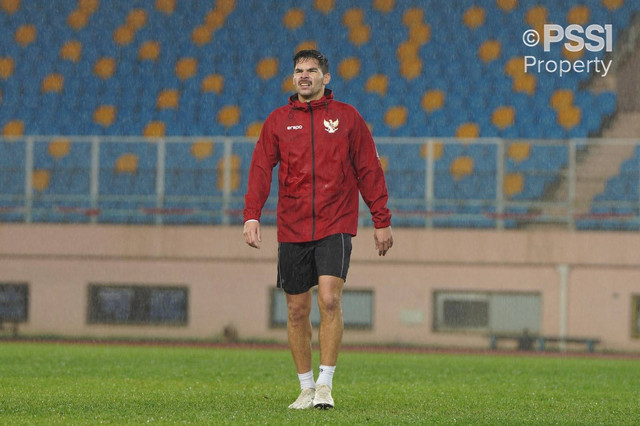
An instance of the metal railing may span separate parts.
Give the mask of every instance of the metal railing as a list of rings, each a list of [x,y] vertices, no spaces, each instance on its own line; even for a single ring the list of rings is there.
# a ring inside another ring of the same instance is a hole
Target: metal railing
[[[390,194],[389,204],[397,226],[444,227],[516,228],[554,224],[574,229],[610,229],[637,230],[640,224],[639,177],[640,140],[616,139],[526,140],[430,138],[376,138],[377,147],[384,167]],[[0,222],[59,222],[169,224],[241,224],[243,202],[249,165],[255,140],[240,137],[158,138],[79,136],[75,137],[28,136],[17,138],[0,138]],[[274,223],[277,188],[275,171],[271,195],[264,211],[264,222]],[[212,151],[196,159],[190,149],[196,143],[211,144]],[[118,168],[118,158],[131,153],[136,161],[127,168]],[[368,223],[368,211],[362,204],[361,223]],[[54,144],[66,145],[60,152],[51,152]]]

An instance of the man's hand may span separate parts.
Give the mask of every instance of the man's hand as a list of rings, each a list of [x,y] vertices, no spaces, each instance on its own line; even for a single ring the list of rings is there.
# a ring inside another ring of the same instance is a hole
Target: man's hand
[[[250,220],[244,223],[244,229],[243,233],[245,238],[245,242],[250,246],[255,248],[260,249],[259,243],[262,241],[261,236],[260,223],[254,220]]]
[[[390,226],[385,228],[378,228],[374,230],[374,235],[375,247],[378,251],[380,256],[384,256],[387,252],[393,245],[393,237],[391,228]]]

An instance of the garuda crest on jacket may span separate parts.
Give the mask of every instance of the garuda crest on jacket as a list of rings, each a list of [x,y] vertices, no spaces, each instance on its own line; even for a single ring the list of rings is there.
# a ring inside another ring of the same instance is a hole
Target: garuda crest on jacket
[[[324,122],[325,130],[329,133],[335,133],[338,129],[339,120],[338,119],[334,120],[328,119],[330,120],[324,120]]]

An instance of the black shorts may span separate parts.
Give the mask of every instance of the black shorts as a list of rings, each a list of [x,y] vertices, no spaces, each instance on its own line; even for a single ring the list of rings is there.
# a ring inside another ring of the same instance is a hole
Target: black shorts
[[[351,235],[342,233],[329,236],[317,241],[298,243],[279,243],[278,252],[278,271],[277,286],[289,294],[299,294],[304,293],[318,284],[318,277],[322,275],[328,275],[341,278],[346,281],[350,260],[351,248]]]

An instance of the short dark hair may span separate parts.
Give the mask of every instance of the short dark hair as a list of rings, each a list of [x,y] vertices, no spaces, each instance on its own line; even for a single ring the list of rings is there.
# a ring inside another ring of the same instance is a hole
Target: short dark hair
[[[323,74],[329,73],[329,62],[327,57],[323,54],[317,50],[308,49],[306,50],[301,50],[296,53],[293,58],[293,62],[294,68],[298,62],[303,59],[316,59]]]

